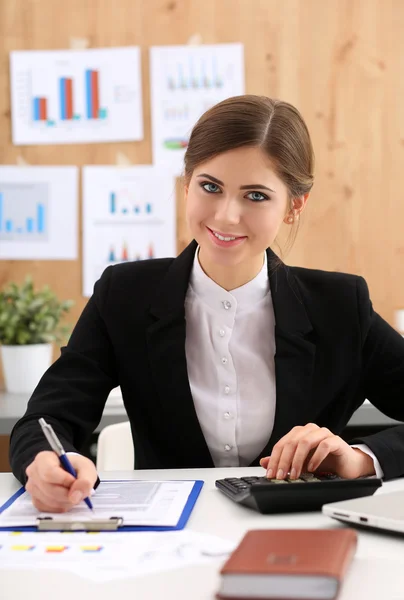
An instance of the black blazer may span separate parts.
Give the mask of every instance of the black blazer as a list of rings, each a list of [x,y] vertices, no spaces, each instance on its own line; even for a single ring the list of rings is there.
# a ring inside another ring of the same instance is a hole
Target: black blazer
[[[11,434],[10,459],[13,472],[22,483],[26,482],[25,469],[39,451],[49,448],[37,422],[41,415],[53,425],[67,451],[79,451],[99,423],[107,397],[111,389],[120,384],[132,430],[135,449],[135,469],[213,467],[213,462],[197,418],[189,384],[185,351],[186,328],[184,302],[197,244],[194,240],[178,257],[121,264],[107,268],[98,282],[61,355],[43,376],[31,398],[24,416],[15,426]],[[282,262],[275,270],[276,255],[268,249],[268,268],[276,325],[275,331],[276,411],[273,431],[266,445],[251,464],[256,466],[261,457],[269,455],[274,444],[293,427],[311,422],[327,427],[336,434],[340,433],[354,412],[367,398],[389,417],[404,421],[404,339],[373,310],[365,280],[354,275],[285,266]],[[404,475],[404,424],[355,441],[367,444],[377,457],[387,479]]]

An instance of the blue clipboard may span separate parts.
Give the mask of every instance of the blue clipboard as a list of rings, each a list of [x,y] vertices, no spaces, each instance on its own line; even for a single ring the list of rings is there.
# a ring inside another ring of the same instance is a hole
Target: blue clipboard
[[[172,526],[149,526],[119,525],[114,529],[96,529],[96,531],[111,531],[115,532],[144,531],[171,531],[180,530],[184,528],[190,516],[204,483],[202,480],[169,480],[172,481],[193,481],[194,484],[178,521],[176,525]],[[0,531],[13,531],[30,532],[45,531],[40,529],[36,526],[0,526]],[[21,486],[0,508],[0,514],[9,507],[25,492],[25,488]],[[89,531],[84,527],[83,529],[74,529],[74,531]],[[61,531],[63,529],[50,529],[46,531]],[[104,480],[107,481],[127,481],[125,480]]]

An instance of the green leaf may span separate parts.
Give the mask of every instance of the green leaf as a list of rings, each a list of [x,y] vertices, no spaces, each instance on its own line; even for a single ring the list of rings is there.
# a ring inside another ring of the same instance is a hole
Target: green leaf
[[[70,329],[60,325],[61,320],[74,304],[72,300],[59,300],[49,286],[44,286],[40,291],[35,291],[32,277],[28,276],[21,285],[12,282],[0,292],[0,343],[7,345],[16,345],[51,342],[57,339],[64,339]]]

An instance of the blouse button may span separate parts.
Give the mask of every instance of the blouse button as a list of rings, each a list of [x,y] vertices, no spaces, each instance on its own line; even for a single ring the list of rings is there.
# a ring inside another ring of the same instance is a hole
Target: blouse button
[[[231,450],[231,446],[228,444],[227,443],[224,447],[225,451],[227,452]]]
[[[229,310],[231,307],[232,306],[230,301],[226,300],[227,301],[223,301],[222,303],[225,310]]]
[[[226,395],[229,394],[230,390],[230,388],[227,384],[224,388],[224,392]]]
[[[221,360],[222,364],[226,364],[228,361],[229,360],[225,357],[224,356]]]
[[[224,415],[223,415],[226,420],[230,419],[231,416],[229,412],[225,412]]]
[[[226,336],[225,335],[225,331],[224,329],[220,329],[219,331],[219,335],[222,337]]]

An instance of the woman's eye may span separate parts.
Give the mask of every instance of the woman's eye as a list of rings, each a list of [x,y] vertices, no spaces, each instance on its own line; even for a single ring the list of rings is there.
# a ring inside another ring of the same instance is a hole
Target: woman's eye
[[[206,182],[201,184],[202,188],[206,191],[210,193],[216,193],[221,190],[220,189],[217,184],[210,182]]]
[[[263,201],[268,199],[268,197],[260,192],[254,191],[255,192],[251,192],[246,196],[251,200],[257,202]]]

